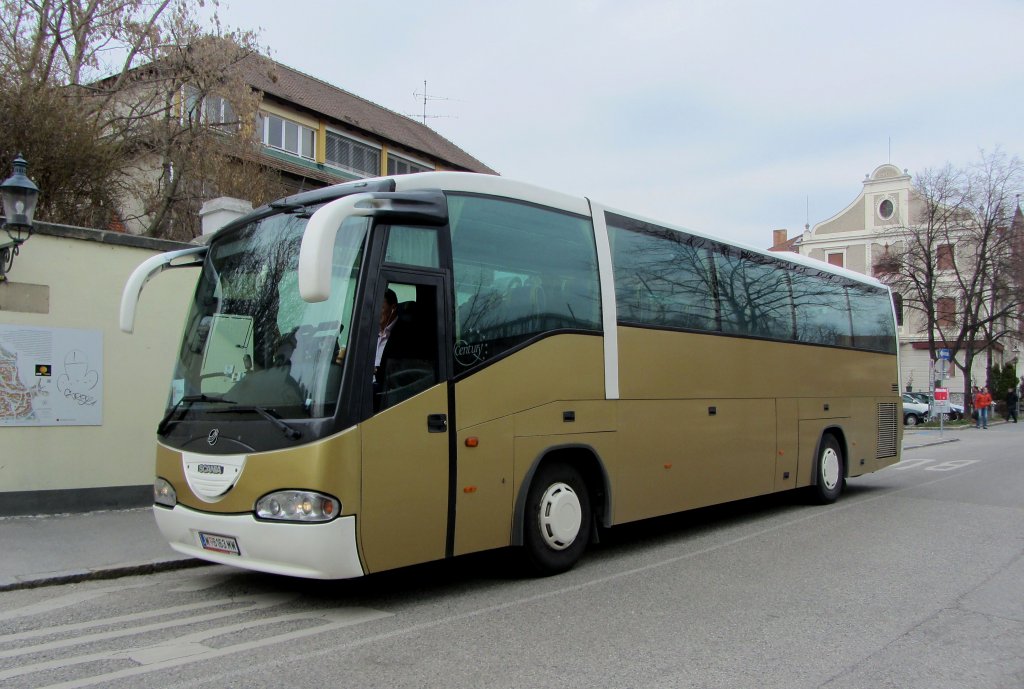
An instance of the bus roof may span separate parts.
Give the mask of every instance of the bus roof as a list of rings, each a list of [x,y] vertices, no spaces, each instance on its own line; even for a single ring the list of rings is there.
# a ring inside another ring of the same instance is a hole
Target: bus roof
[[[550,207],[588,217],[598,212],[606,211],[706,239],[768,257],[775,261],[787,262],[838,275],[845,278],[889,290],[888,286],[873,277],[795,253],[773,253],[764,249],[604,205],[585,197],[573,196],[531,184],[495,175],[452,171],[435,171],[366,179],[299,193],[261,207],[225,226],[222,230],[226,230],[293,206],[314,205],[357,193],[389,191],[409,191],[434,189],[502,197]]]
[[[778,260],[808,267],[817,270],[836,274],[845,278],[887,289],[886,285],[873,277],[795,253],[773,253],[764,249],[676,225],[630,212],[606,206],[588,198],[572,196],[526,183],[499,176],[462,172],[425,172],[393,177],[397,191],[429,189],[483,194],[516,199],[552,207],[590,217],[593,212],[606,211],[731,246]]]

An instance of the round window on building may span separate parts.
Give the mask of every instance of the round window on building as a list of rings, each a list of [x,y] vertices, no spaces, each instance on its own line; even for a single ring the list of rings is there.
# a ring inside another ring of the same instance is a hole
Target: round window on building
[[[884,219],[889,219],[893,216],[894,210],[894,205],[892,201],[887,198],[880,203],[878,211],[880,216]]]

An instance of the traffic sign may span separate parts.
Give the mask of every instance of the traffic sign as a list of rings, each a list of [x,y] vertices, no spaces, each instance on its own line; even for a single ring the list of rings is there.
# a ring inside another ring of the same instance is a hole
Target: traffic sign
[[[938,350],[938,358],[947,361],[951,360],[951,354],[949,348],[943,348]]]

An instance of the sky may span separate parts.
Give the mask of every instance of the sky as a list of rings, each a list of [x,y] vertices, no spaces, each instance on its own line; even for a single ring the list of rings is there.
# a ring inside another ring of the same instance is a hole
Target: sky
[[[426,124],[503,176],[582,196],[641,215],[759,247],[771,246],[773,229],[788,229],[790,237],[843,211],[860,193],[865,175],[889,161],[913,175],[949,164],[960,167],[976,162],[984,149],[1024,158],[1024,62],[1019,46],[1024,13],[1022,0],[753,1],[655,0],[394,0],[372,3],[343,0],[221,0],[218,14],[225,27],[258,31],[258,40],[276,60],[392,110],[422,120],[424,91],[428,94]]]

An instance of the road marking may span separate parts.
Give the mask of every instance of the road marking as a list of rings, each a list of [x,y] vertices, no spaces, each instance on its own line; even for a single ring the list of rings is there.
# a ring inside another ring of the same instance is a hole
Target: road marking
[[[915,458],[916,459],[903,460],[887,468],[890,470],[904,471],[917,468],[935,461],[931,459]]]
[[[44,614],[67,607],[74,607],[91,600],[115,593],[119,594],[128,589],[137,588],[143,588],[151,583],[128,586],[107,587],[88,591],[82,591],[50,599],[34,604],[0,613],[0,621]]]
[[[248,621],[200,631],[180,637],[167,643],[124,650],[101,652],[35,664],[0,672],[0,680],[41,671],[65,668],[85,663],[121,660],[135,662],[136,666],[89,677],[48,685],[48,689],[71,689],[108,684],[116,680],[132,677],[288,642],[315,635],[328,635],[335,630],[392,616],[394,614],[368,608],[340,608],[324,611],[312,611],[288,614]],[[218,648],[205,646],[204,641],[229,634],[259,627],[269,627],[271,635],[255,640]],[[286,633],[272,634],[273,629],[285,623],[304,620],[318,622],[315,626]]]
[[[964,468],[980,461],[975,459],[951,460],[936,464],[934,459],[916,458],[915,459],[903,460],[898,463],[887,468],[887,470],[902,471],[917,469],[923,467],[925,471],[946,472]]]
[[[112,618],[104,618],[82,623],[71,624],[0,636],[0,642],[17,642],[39,637],[77,632],[96,627],[110,627],[118,624],[119,629],[93,634],[81,635],[27,647],[22,647],[0,652],[0,659],[15,657],[32,653],[46,652],[99,641],[103,641],[172,628],[274,607],[290,602],[298,595],[274,595],[228,598],[187,605],[166,608]],[[229,605],[235,606],[227,610],[181,618],[182,613],[213,607],[221,607]],[[128,627],[122,625],[159,616],[159,621],[148,625]],[[0,670],[0,680],[6,676]]]
[[[936,471],[940,472],[951,471],[969,466],[978,462],[980,460],[972,460],[967,459],[963,460],[952,460],[933,466],[925,468],[926,471]]]

